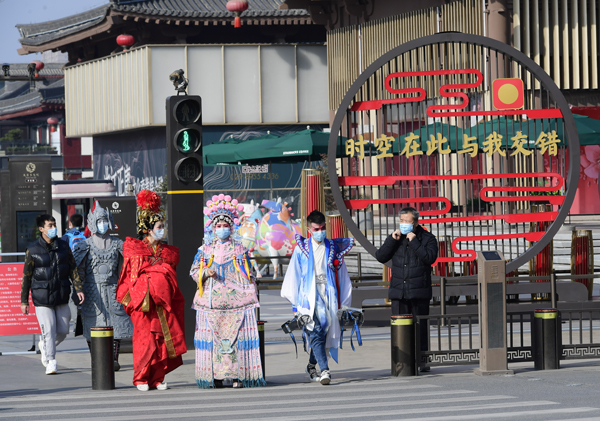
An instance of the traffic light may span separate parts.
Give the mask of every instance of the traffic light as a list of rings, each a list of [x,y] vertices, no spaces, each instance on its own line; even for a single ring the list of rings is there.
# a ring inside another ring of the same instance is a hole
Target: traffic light
[[[168,244],[179,247],[181,265],[177,265],[177,276],[181,281],[189,276],[189,262],[193,262],[197,248],[202,242],[204,231],[203,215],[202,210],[204,206],[203,193],[202,140],[202,102],[199,96],[189,95],[169,96],[166,101],[166,138],[167,160],[167,215],[166,228]],[[179,287],[186,301],[185,306],[190,307],[197,288],[194,283],[180,282]],[[188,348],[193,346],[195,316],[187,311],[185,323]]]
[[[169,190],[201,190],[202,180],[202,105],[200,96],[185,95],[167,97],[167,117],[166,122],[168,161],[170,165],[168,180]]]

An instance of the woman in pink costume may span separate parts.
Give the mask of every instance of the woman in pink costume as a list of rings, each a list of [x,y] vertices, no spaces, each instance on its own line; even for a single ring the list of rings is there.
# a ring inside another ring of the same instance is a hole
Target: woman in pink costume
[[[223,380],[230,379],[235,387],[250,387],[265,386],[260,355],[258,330],[255,310],[259,305],[248,256],[248,252],[237,237],[237,230],[240,224],[238,211],[242,211],[243,207],[230,197],[221,194],[208,201],[203,213],[207,217],[204,244],[199,248],[190,272],[191,277],[198,283],[198,290],[194,299],[193,307],[197,312],[195,337],[194,341],[196,350],[196,380],[199,388],[213,388],[222,384]]]

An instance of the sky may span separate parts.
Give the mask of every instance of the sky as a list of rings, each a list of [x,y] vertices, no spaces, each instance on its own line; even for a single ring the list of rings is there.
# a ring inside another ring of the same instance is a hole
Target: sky
[[[109,0],[0,0],[0,63],[27,63],[33,60],[40,59],[40,54],[19,55],[17,51],[21,46],[19,42],[20,35],[15,25],[22,24],[39,23],[58,19],[86,11],[109,3]]]

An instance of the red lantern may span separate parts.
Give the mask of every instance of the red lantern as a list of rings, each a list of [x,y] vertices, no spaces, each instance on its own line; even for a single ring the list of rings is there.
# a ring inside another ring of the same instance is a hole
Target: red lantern
[[[49,125],[49,129],[52,134],[56,129],[56,125],[60,122],[59,121],[58,119],[54,117],[51,117],[47,119],[47,124]]]
[[[131,35],[127,34],[123,34],[118,36],[116,40],[117,44],[121,46],[125,49],[126,49],[131,46],[135,43],[135,38]]]
[[[244,11],[248,9],[248,4],[247,0],[229,0],[226,5],[228,11],[233,12],[235,16],[234,25],[235,28],[241,28],[241,21],[240,14]]]
[[[33,60],[31,63],[35,64],[35,77],[39,77],[39,71],[41,71],[44,67],[44,63],[38,60]]]

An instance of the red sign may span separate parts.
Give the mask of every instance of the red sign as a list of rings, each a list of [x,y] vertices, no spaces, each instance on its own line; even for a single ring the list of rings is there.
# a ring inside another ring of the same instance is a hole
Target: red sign
[[[493,81],[493,105],[498,110],[516,110],[524,108],[524,85],[522,80],[517,78],[501,78]]]
[[[35,315],[35,308],[29,296],[29,315],[24,315],[21,311],[21,286],[23,270],[23,263],[4,263],[0,265],[0,336],[10,335],[37,334],[41,333],[37,319]]]

